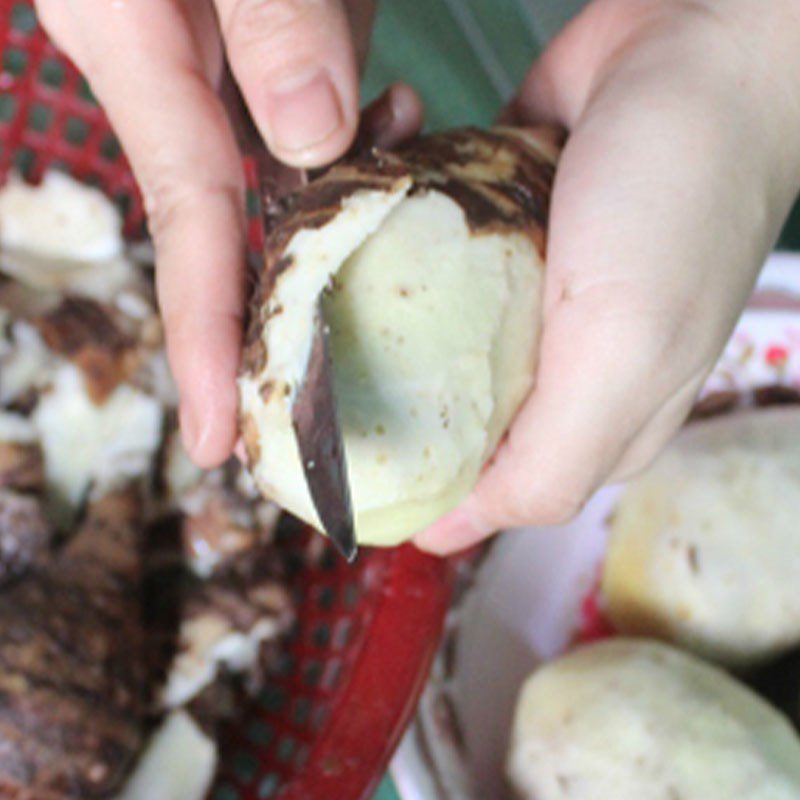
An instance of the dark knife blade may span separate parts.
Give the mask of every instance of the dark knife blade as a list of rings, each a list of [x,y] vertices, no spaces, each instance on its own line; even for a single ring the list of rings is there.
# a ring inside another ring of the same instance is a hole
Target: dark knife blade
[[[328,343],[328,330],[321,302],[317,301],[315,313],[313,337],[307,372],[292,403],[292,421],[307,485],[318,517],[325,531],[345,558],[351,563],[357,554],[352,506],[342,433],[336,408],[332,368]],[[235,132],[242,150],[256,162],[260,196],[265,208],[306,182],[306,171],[288,167],[275,159],[264,146],[230,72],[225,72],[222,93],[231,112]]]
[[[343,441],[337,413],[328,340],[328,327],[325,322],[321,302],[317,302],[315,314],[312,346],[305,375],[294,399],[292,407],[292,421],[307,483],[317,513],[324,529],[344,557],[351,563],[357,554],[352,508]]]

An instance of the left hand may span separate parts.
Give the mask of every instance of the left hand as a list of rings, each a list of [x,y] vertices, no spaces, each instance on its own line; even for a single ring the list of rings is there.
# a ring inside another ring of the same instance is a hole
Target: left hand
[[[796,0],[595,0],[556,40],[530,72],[509,112],[513,122],[524,124],[549,121],[564,125],[571,133],[559,163],[551,205],[540,360],[535,387],[471,496],[456,510],[416,538],[418,546],[441,554],[464,548],[505,527],[563,523],[575,514],[595,489],[608,480],[623,479],[645,466],[680,426],[730,334],[800,186],[800,7]]]
[[[244,176],[230,121],[217,92],[224,54],[265,143],[279,160],[297,167],[321,167],[343,154],[351,144],[358,124],[358,64],[365,54],[373,13],[373,0],[107,0],[35,0],[39,16],[48,33],[82,70],[109,116],[142,189],[156,252],[156,280],[171,366],[180,392],[182,437],[193,459],[202,466],[213,467],[229,457],[237,436],[237,376],[245,301],[244,258],[245,245]],[[411,114],[419,118],[419,105],[414,98]]]

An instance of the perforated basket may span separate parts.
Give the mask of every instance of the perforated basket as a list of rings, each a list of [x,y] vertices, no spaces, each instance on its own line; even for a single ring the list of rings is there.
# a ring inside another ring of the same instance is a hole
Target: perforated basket
[[[279,535],[299,608],[299,621],[268,685],[245,713],[244,723],[224,738],[221,774],[211,795],[213,800],[316,800],[363,800],[374,790],[414,708],[435,650],[452,587],[452,564],[425,556],[410,547],[381,551],[362,551],[356,566],[348,566],[327,547],[320,560],[306,558],[311,532],[288,524]],[[85,81],[44,36],[29,2],[0,0],[0,182],[13,168],[35,182],[50,168],[59,168],[101,188],[122,209],[129,238],[144,234],[143,209],[134,179],[105,117],[97,106]],[[261,235],[256,194],[248,195],[252,247],[258,247]]]

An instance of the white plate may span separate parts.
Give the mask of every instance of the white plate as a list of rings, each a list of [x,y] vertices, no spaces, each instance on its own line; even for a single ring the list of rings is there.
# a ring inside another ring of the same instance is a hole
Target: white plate
[[[516,696],[522,680],[540,663],[560,653],[573,639],[580,622],[580,604],[596,581],[606,539],[605,522],[620,489],[611,487],[599,491],[574,522],[556,529],[524,529],[503,534],[495,544],[451,620],[450,653],[439,658],[415,719],[392,764],[392,775],[403,800],[497,800],[503,796],[503,760]],[[743,315],[704,392],[780,383],[800,387],[800,256],[778,253],[769,258],[750,307]]]

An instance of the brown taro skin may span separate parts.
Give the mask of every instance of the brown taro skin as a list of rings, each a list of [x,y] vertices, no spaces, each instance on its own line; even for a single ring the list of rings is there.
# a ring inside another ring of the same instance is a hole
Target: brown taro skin
[[[120,383],[128,379],[139,365],[140,354],[137,348],[137,342],[132,333],[124,328],[121,316],[110,308],[92,299],[67,296],[56,307],[35,318],[34,322],[48,347],[57,354],[71,361],[83,373],[90,398],[97,404],[102,404]]]
[[[53,530],[46,518],[41,503],[36,497],[0,487],[0,586],[14,578],[18,577],[42,561],[48,552],[52,538]]]
[[[85,520],[73,538],[55,558],[5,588],[0,595],[0,797],[10,800],[92,800],[112,797],[121,786],[143,745],[145,672],[143,666],[140,597],[140,499],[138,491],[119,490],[90,505]]]
[[[528,232],[533,238],[543,258],[550,197],[558,151],[556,132],[549,129],[530,130],[505,128],[485,130],[467,127],[413,140],[398,151],[397,155],[408,168],[414,179],[413,194],[435,189],[444,193],[462,207],[468,224],[475,233],[503,230]]]

